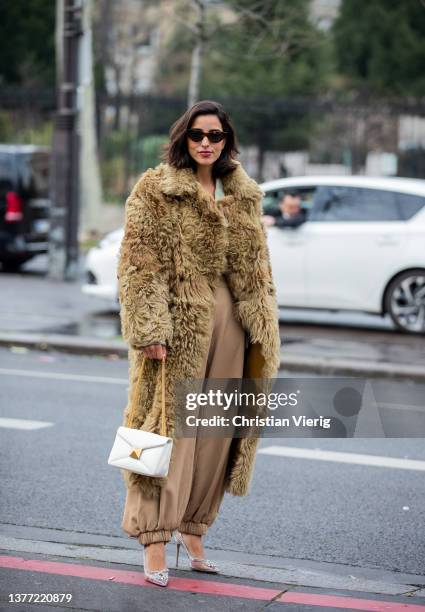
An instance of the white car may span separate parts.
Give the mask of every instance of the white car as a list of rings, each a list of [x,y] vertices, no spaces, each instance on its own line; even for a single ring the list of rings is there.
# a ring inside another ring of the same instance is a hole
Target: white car
[[[86,282],[82,287],[82,291],[86,294],[115,302],[119,305],[118,300],[118,292],[117,269],[119,250],[120,245],[124,235],[124,229],[122,228],[109,233],[100,241],[96,247],[90,249],[86,257],[84,266],[85,270]]]
[[[267,227],[268,241],[274,278],[280,307],[357,311],[383,315],[388,312],[397,328],[412,333],[425,333],[425,181],[399,178],[374,178],[354,176],[289,177],[264,183],[260,186],[266,194],[263,205],[264,212],[276,214],[279,202],[285,192],[297,191],[300,195],[307,219],[297,227]],[[87,257],[88,283],[82,288],[86,293],[117,300],[116,263],[123,230],[108,235]]]

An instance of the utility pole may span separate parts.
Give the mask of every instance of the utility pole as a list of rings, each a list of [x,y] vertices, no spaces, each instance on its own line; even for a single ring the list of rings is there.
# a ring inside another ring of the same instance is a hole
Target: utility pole
[[[81,239],[97,236],[99,232],[99,221],[102,216],[102,191],[99,166],[95,122],[95,93],[93,67],[92,16],[94,0],[83,0],[81,14],[83,34],[79,40],[80,44],[78,78],[78,99],[77,103],[79,112],[78,128],[80,149],[80,160],[79,164],[80,172],[79,180],[80,190],[80,213],[79,234]]]
[[[57,103],[51,161],[51,226],[49,240],[49,278],[70,281],[78,279],[79,249],[78,240],[79,206],[79,140],[77,128],[78,114],[77,104],[78,58],[79,38],[82,34],[81,19],[81,6],[74,0],[57,0],[57,10],[61,12],[57,17],[57,22],[62,32],[62,46],[61,51],[62,63],[58,71]]]

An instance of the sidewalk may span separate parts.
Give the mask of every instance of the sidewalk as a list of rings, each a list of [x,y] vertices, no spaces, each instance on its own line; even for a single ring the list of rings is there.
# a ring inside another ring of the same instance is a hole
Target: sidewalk
[[[283,323],[281,327],[283,336],[282,357],[282,368],[287,370],[300,369],[330,375],[353,375],[371,377],[384,377],[423,381],[425,377],[425,360],[424,337],[408,335],[397,332],[376,331],[306,325],[293,325],[286,327]]]
[[[295,610],[299,612],[310,610],[352,610],[425,612],[425,578],[384,572],[379,580],[373,577],[374,570],[370,570],[371,578],[352,575],[361,568],[345,568],[345,575],[341,575],[341,568],[329,569],[309,570],[294,566],[291,562],[259,555],[245,555],[246,561],[237,558],[229,559],[233,554],[220,551],[206,551],[220,566],[221,574],[209,575],[190,571],[187,561],[183,561],[182,569],[174,570],[174,544],[167,545],[167,559],[170,570],[170,580],[167,588],[156,587],[146,582],[143,575],[141,549],[134,541],[129,542],[126,547],[120,547],[121,538],[91,535],[91,544],[50,542],[4,536],[0,538],[0,602],[7,602],[10,593],[63,593],[72,595],[71,603],[54,606],[55,610],[77,609],[105,611],[142,610],[181,610],[185,612],[223,610]],[[16,609],[16,604],[6,605],[1,610]],[[48,610],[47,606],[37,605],[39,610]],[[66,539],[62,533],[54,539]]]
[[[43,273],[31,270],[30,265],[19,275],[0,275],[0,345],[9,346],[13,345],[65,351],[87,354],[115,354],[126,359],[128,351],[126,344],[121,340],[118,314],[118,306],[83,294],[80,289],[84,281],[81,275],[81,282],[71,283],[49,280]],[[425,352],[423,346],[423,337],[411,336],[385,331],[373,331],[295,323],[281,325],[282,340],[281,367],[282,372],[300,371],[326,375],[349,375],[396,378],[421,381],[425,380]]]

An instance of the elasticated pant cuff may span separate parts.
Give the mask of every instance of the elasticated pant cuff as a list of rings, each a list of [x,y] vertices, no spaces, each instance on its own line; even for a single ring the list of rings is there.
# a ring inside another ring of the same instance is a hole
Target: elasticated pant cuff
[[[189,534],[202,536],[206,533],[208,529],[208,525],[203,523],[186,522],[182,522],[179,529],[180,532]]]
[[[153,531],[141,533],[138,537],[139,544],[145,545],[158,542],[169,542],[172,537],[172,532],[168,530],[160,530],[156,531]]]

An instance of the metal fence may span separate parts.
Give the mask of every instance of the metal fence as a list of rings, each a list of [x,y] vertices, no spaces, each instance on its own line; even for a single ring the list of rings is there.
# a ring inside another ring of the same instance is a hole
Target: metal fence
[[[339,98],[329,96],[320,98],[293,97],[284,99],[271,99],[260,97],[255,99],[217,98],[229,112],[236,127],[241,148],[241,159],[255,179],[262,180],[284,175],[321,173],[392,175],[425,178],[425,99],[381,99],[355,96]],[[96,103],[96,124],[104,187],[108,198],[120,198],[125,195],[135,178],[146,168],[158,163],[161,145],[166,142],[170,126],[186,109],[185,99],[150,96],[129,95],[125,96],[98,96]],[[0,94],[0,140],[23,142],[22,138],[43,138],[42,126],[52,121],[55,109],[55,92],[51,90],[30,90],[3,88]]]

